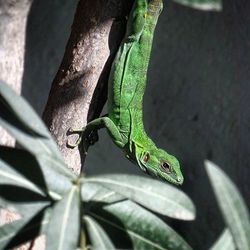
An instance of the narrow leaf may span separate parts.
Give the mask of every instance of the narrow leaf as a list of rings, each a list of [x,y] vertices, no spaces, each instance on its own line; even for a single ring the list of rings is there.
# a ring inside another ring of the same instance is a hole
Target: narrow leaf
[[[126,199],[121,195],[116,193],[115,191],[105,188],[101,185],[92,183],[85,183],[83,178],[82,182],[83,184],[81,190],[81,195],[82,201],[86,203],[91,202],[108,203],[112,203]]]
[[[1,104],[7,109],[25,126],[30,130],[37,134],[45,137],[49,136],[49,133],[47,129],[41,121],[41,120],[32,107],[28,104],[26,100],[25,100],[14,92],[9,85],[5,84],[4,82],[0,81],[0,96]],[[22,108],[23,112],[20,112],[20,108]]]
[[[22,218],[30,218],[37,212],[35,211],[40,211],[41,209],[50,205],[52,203],[49,201],[41,201],[37,200],[33,201],[29,201],[25,200],[26,201],[21,201],[23,198],[22,199],[18,199],[19,201],[15,201],[9,199],[5,199],[2,197],[0,197],[0,203],[3,208],[11,212],[17,213],[17,214],[21,215]],[[18,191],[17,194],[18,195],[19,195]]]
[[[218,202],[220,208],[224,218],[226,224],[229,230],[233,237],[234,242],[238,249],[245,250],[250,250],[250,227],[249,214],[246,206],[242,197],[237,188],[234,184],[218,166],[209,161],[206,161],[205,164],[207,172]]]
[[[45,153],[48,154],[54,154],[57,158],[61,159],[61,156],[57,147],[55,143],[49,133],[47,129],[39,117],[35,112],[31,106],[20,96],[15,93],[8,85],[0,81],[0,123],[8,132],[14,136],[21,145],[31,152],[37,154]]]
[[[72,180],[76,179],[76,176],[68,170],[64,163],[61,155],[55,143],[49,133],[47,129],[41,120],[32,108],[22,97],[17,95],[9,86],[0,81],[0,123],[18,142],[22,146],[28,151],[33,154],[41,165],[42,166],[52,162],[54,163],[49,166],[59,173],[64,175]]]
[[[16,123],[10,124],[3,120],[0,115],[0,125],[6,129],[18,142],[21,146],[22,146],[29,152],[34,155],[37,159],[39,161],[45,157],[49,157],[58,163],[53,168],[58,171],[62,172],[72,178],[74,178],[74,175],[68,170],[66,168],[61,157],[56,154],[51,150],[50,143],[47,138],[34,137],[27,134],[20,130],[16,127]]]
[[[62,195],[69,191],[72,186],[72,180],[78,178],[67,169],[65,165],[59,165],[62,164],[52,157],[44,155],[41,155],[38,160],[32,155],[26,151],[18,149],[9,148],[5,147],[0,147],[0,184],[10,184],[18,186],[22,186],[40,194],[45,194],[50,195],[52,199],[56,200],[60,199]],[[57,169],[57,164],[59,166]]]
[[[211,250],[235,250],[236,248],[234,244],[232,236],[229,230],[228,229],[224,229],[222,233],[218,239],[210,249]]]
[[[35,157],[28,152],[24,150],[20,149],[7,147],[3,146],[0,146],[0,158],[2,162],[6,163],[5,164],[5,167],[1,165],[1,161],[0,163],[0,171],[6,168],[6,171],[14,173],[17,175],[21,176],[37,186],[42,190],[47,190],[46,185],[43,174],[37,161]],[[0,179],[0,184],[1,182],[1,177]]]
[[[48,188],[48,192],[53,199],[56,200],[60,199],[60,195],[61,196],[68,192],[72,187],[72,182],[76,181],[77,177],[77,176],[70,171],[66,166],[65,164],[59,161],[52,156],[48,155],[40,155],[38,159],[37,159],[42,170]]]
[[[33,192],[28,189],[22,187],[18,187],[14,185],[0,185],[1,191],[0,197],[12,203],[19,203],[38,202],[49,202],[49,199],[46,199],[48,198],[40,195],[40,194]]]
[[[98,249],[107,250],[115,250],[115,248],[105,231],[102,228],[94,219],[88,216],[84,216],[84,220],[87,228],[91,243],[92,246],[91,247],[92,250],[100,250]]]
[[[193,220],[195,217],[195,209],[193,204],[191,200],[181,191],[174,187],[162,182],[148,178],[133,175],[117,174],[112,174],[108,175],[103,175],[95,177],[85,178],[85,182],[94,183],[99,184],[122,195],[127,198],[140,204],[156,212],[173,218],[185,220]]]
[[[73,186],[69,193],[61,200],[56,203],[52,211],[51,219],[48,228],[46,235],[46,250],[63,250],[65,249],[70,250],[76,250],[79,237],[80,223],[80,209],[79,192],[77,187]]]
[[[48,223],[49,222],[48,218],[49,214],[40,209],[39,210],[41,211],[35,210],[33,210],[32,216],[28,217],[25,217],[17,221],[4,225],[0,227],[0,249],[9,249],[19,245],[30,240],[44,232],[44,229]],[[31,219],[29,218],[34,217]]]
[[[26,188],[36,193],[43,195],[45,195],[43,191],[33,183],[25,178],[17,172],[11,169],[9,165],[8,165],[4,162],[0,160],[0,185],[6,184],[13,185]]]
[[[183,5],[197,9],[207,11],[221,11],[222,9],[222,1],[220,0],[173,0],[176,2]]]
[[[32,108],[22,97],[17,95],[9,86],[0,81],[0,123],[18,142],[22,146],[35,156],[40,163],[53,161],[52,167],[55,170],[69,178],[74,179],[77,177],[68,170],[64,163],[60,153],[55,143],[44,124]]]
[[[190,250],[191,248],[173,229],[168,226],[161,220],[156,216],[150,212],[136,204],[130,201],[126,200],[109,205],[103,207],[102,210],[94,211],[89,211],[89,215],[92,216],[99,221],[99,222],[114,228],[123,233],[129,235],[132,242],[132,249],[157,249],[162,250],[166,249],[171,250]]]

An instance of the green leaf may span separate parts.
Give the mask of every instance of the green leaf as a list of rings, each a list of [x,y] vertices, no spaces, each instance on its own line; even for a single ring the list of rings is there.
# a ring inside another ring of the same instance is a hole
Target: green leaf
[[[4,107],[16,117],[22,125],[23,125],[28,129],[41,136],[48,137],[49,133],[39,117],[31,106],[21,97],[14,92],[11,87],[0,80],[0,101],[3,106]],[[24,112],[19,112],[21,107]]]
[[[224,229],[222,233],[218,239],[210,249],[211,250],[235,250],[236,248],[234,244],[232,236],[229,230],[228,229]]]
[[[39,163],[42,168],[50,168],[54,171],[55,171],[63,177],[65,177],[69,179],[71,181],[76,180],[78,177],[71,171],[69,169],[64,162],[61,161],[57,158],[52,155],[43,154],[45,155],[36,156],[37,159]]]
[[[85,183],[83,178],[81,181],[83,184],[81,190],[81,195],[82,201],[86,203],[91,202],[108,203],[112,203],[126,199],[121,195],[116,193],[115,191],[105,188],[101,185],[96,184],[92,183]]]
[[[49,133],[47,129],[39,117],[35,112],[31,106],[20,96],[15,93],[8,85],[0,81],[0,124],[11,134],[15,137],[20,144],[30,152],[34,154],[52,154],[61,160],[61,156],[57,147],[55,143]]]
[[[63,164],[52,156],[48,155],[41,155],[38,159],[38,161],[44,175],[48,190],[48,193],[54,201],[55,200],[61,199],[61,196],[69,192],[69,191],[72,187],[72,183],[76,181],[78,177],[74,174],[66,167],[64,163]]]
[[[5,202],[9,202],[12,204],[26,204],[38,202],[43,202],[41,203],[47,202],[51,202],[48,198],[40,195],[40,194],[33,192],[28,189],[22,187],[18,187],[14,185],[2,185],[0,186],[1,190],[1,194],[0,199],[7,201]]]
[[[41,192],[41,190],[47,190],[46,185],[43,174],[37,161],[35,157],[26,151],[24,150],[13,148],[2,146],[0,146],[0,170],[12,173],[20,177],[28,180],[32,183],[36,185],[40,189],[39,192]],[[2,183],[2,178],[0,178],[0,183]]]
[[[112,174],[108,175],[104,175],[93,177],[83,179],[86,182],[99,184],[105,187],[122,195],[127,198],[140,204],[156,212],[173,218],[185,220],[193,220],[195,217],[195,209],[193,204],[191,200],[181,191],[174,187],[162,182],[148,178],[133,175],[117,174]]]
[[[41,195],[45,196],[44,192],[38,187],[33,183],[25,178],[21,175],[15,171],[11,169],[9,165],[8,165],[4,162],[0,160],[0,185],[7,184],[23,187],[28,189],[32,191]]]
[[[60,199],[62,195],[69,191],[72,186],[72,179],[76,179],[78,177],[73,174],[63,165],[52,157],[44,155],[40,156],[38,162],[35,157],[26,151],[22,150],[5,147],[0,147],[0,159],[5,160],[3,161],[0,160],[0,184],[11,184],[25,187],[30,189],[39,193],[44,194],[48,194],[55,200]],[[73,178],[68,178],[72,176]]]
[[[77,186],[73,186],[69,193],[59,201],[55,205],[52,211],[51,217],[46,234],[46,250],[61,250],[65,249],[70,250],[76,249],[79,238],[80,224],[80,205],[79,196],[80,198],[79,192]]]
[[[70,178],[75,178],[75,175],[68,170],[65,165],[60,155],[60,157],[59,157],[51,151],[49,144],[47,139],[45,138],[34,137],[26,134],[19,130],[15,127],[15,124],[11,125],[7,123],[0,117],[0,125],[2,125],[8,132],[14,136],[17,140],[24,148],[35,156],[39,162],[39,163],[49,159],[52,161],[53,160],[56,164],[53,165],[53,169],[54,169],[60,173],[62,173]]]
[[[176,2],[183,5],[197,9],[207,11],[221,11],[222,9],[222,1],[220,0],[173,0]]]
[[[24,195],[25,193],[21,195],[23,197],[21,198],[16,198],[13,202],[13,199],[8,197],[8,199],[4,199],[3,197],[0,197],[0,203],[3,208],[11,212],[17,213],[21,215],[23,219],[24,218],[31,218],[36,212],[36,211],[40,210],[45,207],[49,206],[52,203],[49,201],[42,201],[38,200],[32,201],[25,199]],[[19,190],[16,193],[17,196],[21,194],[19,193],[24,190],[20,189],[22,190],[17,189]]]
[[[109,205],[103,207],[102,210],[93,210],[88,212],[90,216],[94,217],[96,219],[100,222],[104,224],[119,230],[119,231],[129,235],[133,245],[132,249],[145,249],[149,250],[152,249],[156,250],[157,249],[162,250],[166,249],[171,250],[190,250],[191,248],[173,229],[168,226],[161,220],[156,216],[150,212],[136,204],[130,201],[126,200]]]
[[[249,214],[246,206],[243,199],[236,186],[232,182],[218,166],[209,161],[205,161],[205,164],[207,172],[218,202],[219,206],[224,218],[226,224],[233,237],[234,242],[238,249],[245,250],[250,250],[250,227]]]
[[[22,218],[22,219],[13,222],[2,226],[0,228],[0,249],[9,249],[19,245],[29,240],[33,239],[44,232],[44,229],[47,225],[49,221],[48,216],[49,218],[49,211],[47,208],[45,214],[43,210],[39,209],[37,210],[33,210],[31,216]],[[30,217],[34,217],[31,220]]]
[[[32,108],[22,97],[17,95],[9,86],[0,81],[0,123],[10,134],[14,136],[20,145],[26,149],[36,157],[40,164],[44,162],[49,162],[54,161],[51,165],[55,170],[73,180],[77,177],[71,172],[67,168],[64,163],[60,153],[55,143],[49,133],[47,129],[41,120]]]
[[[96,250],[102,249],[103,250],[115,250],[115,248],[105,231],[102,228],[94,219],[88,216],[84,216],[84,219],[87,229],[90,239],[91,243],[91,249]]]

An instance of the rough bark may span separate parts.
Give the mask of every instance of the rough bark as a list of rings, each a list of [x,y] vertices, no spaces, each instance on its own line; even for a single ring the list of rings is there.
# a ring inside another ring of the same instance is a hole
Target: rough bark
[[[43,114],[43,118],[51,133],[54,137],[62,153],[66,163],[75,173],[79,173],[82,164],[83,158],[79,153],[78,149],[69,149],[66,144],[68,137],[68,128],[80,128],[85,126],[88,120],[92,119],[99,115],[105,102],[106,98],[108,76],[112,60],[125,31],[125,17],[132,3],[126,3],[126,1],[108,0],[80,0],[76,12],[72,27],[71,35],[67,44],[64,56],[60,67],[53,82],[48,101]],[[69,138],[74,140],[74,136]]]

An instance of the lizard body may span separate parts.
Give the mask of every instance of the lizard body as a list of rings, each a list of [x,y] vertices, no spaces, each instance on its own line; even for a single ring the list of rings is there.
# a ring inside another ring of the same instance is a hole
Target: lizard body
[[[150,56],[153,39],[154,30],[159,16],[163,7],[162,0],[135,0],[132,11],[130,13],[127,24],[127,31],[113,63],[109,78],[108,101],[108,116],[95,119],[89,123],[82,131],[86,134],[105,126],[114,143],[124,151],[127,158],[136,164],[140,166],[141,169],[149,174],[178,185],[182,184],[183,179],[178,160],[173,156],[163,150],[158,148],[148,136],[144,130],[142,109],[143,101],[143,96],[145,91],[147,72]]]

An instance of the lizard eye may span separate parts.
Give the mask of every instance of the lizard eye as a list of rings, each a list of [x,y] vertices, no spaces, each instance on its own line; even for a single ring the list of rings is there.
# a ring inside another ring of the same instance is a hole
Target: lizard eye
[[[148,162],[148,161],[150,157],[148,153],[146,153],[143,158],[143,160],[145,163]]]
[[[171,171],[170,165],[166,162],[163,162],[161,165],[162,170],[166,172],[166,173],[170,173]]]

